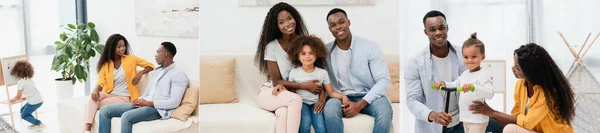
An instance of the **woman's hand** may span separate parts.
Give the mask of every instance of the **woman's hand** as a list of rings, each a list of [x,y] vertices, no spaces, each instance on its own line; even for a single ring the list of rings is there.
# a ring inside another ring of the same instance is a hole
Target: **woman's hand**
[[[316,94],[320,93],[323,89],[323,86],[319,84],[316,84],[320,81],[318,80],[309,80],[311,81],[301,83],[302,90],[303,89],[304,89],[312,93]]]
[[[314,114],[323,112],[324,107],[325,103],[325,100],[323,99],[319,99],[318,102],[315,103],[314,108],[314,112],[313,112]]]
[[[272,91],[272,95],[276,96],[279,92],[286,90],[288,90],[281,84],[279,84],[275,86]]]
[[[132,83],[134,85],[138,85],[140,81],[143,74],[144,73],[139,73],[133,78]]]
[[[490,116],[496,111],[491,108],[485,103],[478,101],[473,101],[473,105],[472,103],[469,107],[469,111],[472,111],[473,114],[480,114],[488,116]]]
[[[102,87],[98,86],[97,87],[91,94],[91,96],[92,100],[97,101],[99,100],[99,95],[101,88]]]

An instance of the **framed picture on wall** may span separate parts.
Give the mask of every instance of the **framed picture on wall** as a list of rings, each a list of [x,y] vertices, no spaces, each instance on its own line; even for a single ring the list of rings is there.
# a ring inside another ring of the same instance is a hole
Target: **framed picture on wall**
[[[136,34],[142,36],[156,36],[171,37],[194,38],[198,38],[199,32],[199,0],[178,0],[176,3],[171,0],[135,0],[135,12],[136,20],[135,24],[136,28]]]
[[[238,0],[238,5],[241,6],[270,6],[276,4],[280,2],[284,2],[288,3],[292,5],[374,5],[376,0]]]

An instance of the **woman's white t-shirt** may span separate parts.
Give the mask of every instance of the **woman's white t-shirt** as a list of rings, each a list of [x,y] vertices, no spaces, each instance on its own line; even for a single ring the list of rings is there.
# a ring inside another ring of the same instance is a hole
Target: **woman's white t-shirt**
[[[127,83],[124,70],[122,64],[119,68],[114,70],[114,88],[111,94],[121,96],[130,96],[127,86],[128,88]]]
[[[282,80],[288,80],[289,72],[293,69],[293,65],[292,65],[287,52],[283,49],[277,39],[274,40],[268,43],[265,49],[265,53],[264,60],[277,62],[277,63],[280,73]],[[263,85],[273,87],[271,80],[268,82]]]
[[[17,86],[18,90],[22,90],[22,94],[26,97],[27,97],[28,103],[33,105],[35,104],[42,103],[43,101],[43,100],[40,93],[35,85],[35,83],[33,80],[29,79],[19,79],[17,83]]]

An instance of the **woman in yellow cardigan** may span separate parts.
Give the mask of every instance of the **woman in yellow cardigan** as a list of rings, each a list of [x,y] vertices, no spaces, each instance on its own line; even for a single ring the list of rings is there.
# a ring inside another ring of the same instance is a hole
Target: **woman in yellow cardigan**
[[[568,82],[563,74],[545,49],[538,45],[531,43],[522,46],[514,51],[514,61],[513,72],[517,78],[521,78],[516,83],[514,95],[515,104],[510,115],[505,114],[494,110],[484,103],[476,102],[470,106],[469,110],[476,114],[483,114],[489,116],[499,122],[506,125],[503,132],[508,133],[533,133],[537,132],[542,133],[574,133],[571,123],[575,115],[574,104],[574,94]]]
[[[97,110],[106,105],[118,103],[130,102],[139,97],[140,93],[137,86],[143,74],[146,74],[154,69],[154,65],[147,61],[138,57],[129,54],[129,50],[130,46],[125,37],[119,34],[110,35],[107,40],[102,54],[98,62],[98,66],[97,67],[99,76],[97,82],[97,86],[91,95],[91,99],[87,105],[86,119],[85,124],[85,132],[90,132],[92,123],[93,123]],[[142,72],[137,73],[137,66],[145,68]]]

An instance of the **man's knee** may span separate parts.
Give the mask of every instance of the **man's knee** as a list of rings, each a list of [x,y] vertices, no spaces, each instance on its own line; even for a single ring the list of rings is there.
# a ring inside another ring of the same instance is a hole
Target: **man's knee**
[[[393,117],[393,110],[391,106],[391,104],[387,98],[388,97],[381,97],[372,102],[373,103],[369,106],[373,106],[374,110],[374,115],[373,115],[377,121],[378,120],[391,121]]]
[[[334,98],[330,98],[326,103],[325,105],[324,112],[323,111],[325,119],[330,118],[341,118],[342,116],[342,109],[341,107],[342,103],[340,99]]]

